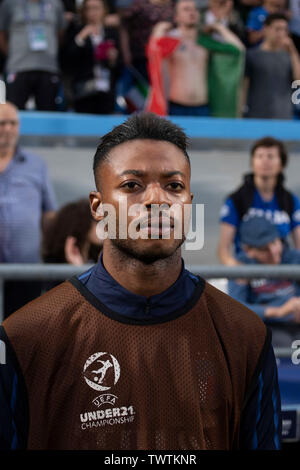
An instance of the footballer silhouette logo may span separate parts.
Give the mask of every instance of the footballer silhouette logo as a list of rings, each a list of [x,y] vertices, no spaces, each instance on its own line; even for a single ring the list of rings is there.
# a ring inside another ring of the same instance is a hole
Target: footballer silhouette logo
[[[113,355],[106,352],[98,352],[89,357],[84,366],[83,372],[85,381],[89,386],[95,390],[100,391],[104,391],[108,390],[118,382],[120,375],[120,368],[119,364],[117,360]]]

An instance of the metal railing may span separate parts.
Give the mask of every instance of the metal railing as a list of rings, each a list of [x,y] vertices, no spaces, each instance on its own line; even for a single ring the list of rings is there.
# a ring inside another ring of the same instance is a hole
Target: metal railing
[[[0,264],[0,322],[3,322],[4,313],[3,309],[4,303],[4,281],[9,280],[21,280],[25,281],[29,280],[42,281],[60,280],[63,281],[88,270],[93,265],[87,265],[77,266],[65,264]],[[213,266],[199,265],[186,266],[186,268],[195,274],[199,275],[205,279],[218,279],[222,278],[231,279],[241,278],[250,279],[260,278],[285,279],[291,279],[295,280],[300,279],[300,265],[266,265],[262,266],[254,265],[244,265],[232,267],[217,265]],[[291,357],[292,352],[292,348],[278,348],[274,350],[277,357]]]

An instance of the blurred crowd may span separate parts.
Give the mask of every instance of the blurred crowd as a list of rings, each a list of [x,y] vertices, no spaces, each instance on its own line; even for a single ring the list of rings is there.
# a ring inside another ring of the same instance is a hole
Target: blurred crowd
[[[101,248],[87,200],[75,201],[58,210],[52,185],[44,161],[19,146],[19,110],[29,109],[99,114],[129,113],[146,109],[161,115],[204,116],[291,119],[297,117],[297,107],[292,102],[292,82],[300,79],[300,12],[299,1],[271,0],[194,0],[119,0],[107,2],[103,0],[0,0],[0,27],[1,73],[7,85],[7,103],[0,105],[0,263],[67,263],[78,265],[97,262]],[[300,264],[300,199],[285,187],[284,172],[288,162],[288,155],[283,143],[271,137],[266,137],[254,143],[251,152],[251,172],[245,175],[242,184],[225,199],[221,212],[218,254],[220,262],[229,266],[244,264]],[[229,283],[229,294],[252,309],[266,321],[276,324],[300,324],[300,295],[299,284],[290,280],[259,279],[252,281],[233,281]],[[5,281],[5,312],[7,316],[56,283]],[[280,330],[278,345],[285,341]]]
[[[0,0],[0,73],[7,85],[7,99],[21,109],[33,109],[45,111],[71,111],[96,114],[125,114],[144,109],[163,115],[177,115],[293,119],[300,115],[297,105],[292,102],[292,82],[300,79],[300,8],[298,0],[43,0]]]
[[[103,243],[97,232],[97,225],[92,216],[88,199],[73,201],[58,209],[55,195],[45,162],[38,156],[22,148],[19,143],[19,114],[15,104],[8,103],[0,105],[0,263],[66,263],[79,266],[88,263],[97,263]],[[218,256],[221,263],[228,266],[249,265],[300,265],[300,198],[286,187],[284,173],[288,163],[288,153],[283,143],[273,137],[265,137],[254,142],[250,154],[250,172],[244,175],[241,185],[225,198],[220,215],[220,232]],[[266,279],[238,280],[228,282],[228,293],[251,309],[272,326],[275,341],[278,346],[284,346],[300,332],[300,284],[290,279]],[[8,316],[26,303],[61,282],[20,281],[10,280],[4,282],[4,313]]]

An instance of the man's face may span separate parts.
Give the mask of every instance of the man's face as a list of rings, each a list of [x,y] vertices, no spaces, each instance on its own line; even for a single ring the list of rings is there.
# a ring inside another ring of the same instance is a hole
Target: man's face
[[[254,259],[262,264],[279,264],[281,261],[283,246],[282,242],[280,238],[276,238],[271,242],[266,245],[259,248],[255,247],[243,246],[244,250],[249,257]]]
[[[104,4],[102,0],[88,0],[85,5],[84,10],[84,14],[86,23],[95,23],[103,21],[106,14],[105,8]]]
[[[192,0],[180,0],[176,6],[175,21],[178,26],[193,27],[197,26],[200,20],[200,14],[198,10],[194,1]]]
[[[277,146],[271,147],[259,147],[256,149],[252,158],[252,166],[255,176],[264,177],[276,177],[283,170],[282,166],[279,150]]]
[[[19,135],[19,121],[17,112],[13,107],[8,104],[1,104],[0,107],[0,149],[7,150],[15,148]]]
[[[263,6],[267,9],[269,13],[278,13],[282,12],[285,8],[285,0],[266,0],[263,2]]]
[[[278,20],[273,21],[271,25],[267,26],[264,27],[264,36],[267,41],[273,45],[279,47],[286,37],[288,37],[288,22],[282,19],[278,19]]]
[[[109,160],[103,163],[96,174],[96,179],[101,181],[100,192],[90,194],[92,211],[96,220],[100,220],[95,213],[101,203],[114,205],[116,215],[117,239],[104,240],[104,248],[107,241],[111,243],[131,257],[149,263],[171,256],[184,243],[184,234],[180,231],[180,240],[174,236],[174,226],[178,216],[171,213],[171,226],[169,239],[162,237],[162,212],[155,219],[150,219],[151,205],[165,205],[169,207],[176,203],[183,220],[184,205],[192,203],[192,195],[190,191],[190,167],[184,155],[180,149],[171,143],[163,141],[147,140],[140,139],[127,142],[119,145],[110,152]],[[127,239],[120,239],[118,230],[120,216],[119,201],[126,198],[128,211],[134,204],[140,204],[146,212],[142,217],[143,222],[141,226],[137,226],[137,233],[141,227],[146,237],[133,240],[128,231],[131,223],[139,220],[140,212],[133,215],[126,213],[127,219]],[[151,228],[156,233],[157,239],[151,238]]]

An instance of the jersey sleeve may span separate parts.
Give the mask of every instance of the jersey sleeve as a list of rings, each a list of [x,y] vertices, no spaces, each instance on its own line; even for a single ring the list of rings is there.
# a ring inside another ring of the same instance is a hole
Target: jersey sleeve
[[[293,211],[291,217],[291,224],[292,230],[298,226],[300,226],[300,201],[298,197],[294,195],[293,194],[293,198],[294,204]]]
[[[0,372],[0,450],[9,450],[26,449],[27,443],[29,421],[29,417],[27,393],[25,383],[13,349],[5,332],[4,328],[0,325],[0,341],[1,349]]]
[[[220,212],[220,222],[225,222],[236,227],[238,227],[240,221],[238,213],[233,202],[231,198],[228,198],[223,205]]]
[[[268,329],[267,338],[253,378],[245,398],[241,416],[240,433],[240,449],[255,450],[279,450],[281,446],[282,420],[281,407],[281,401],[278,380],[278,376],[276,360],[271,342],[271,333]]]

